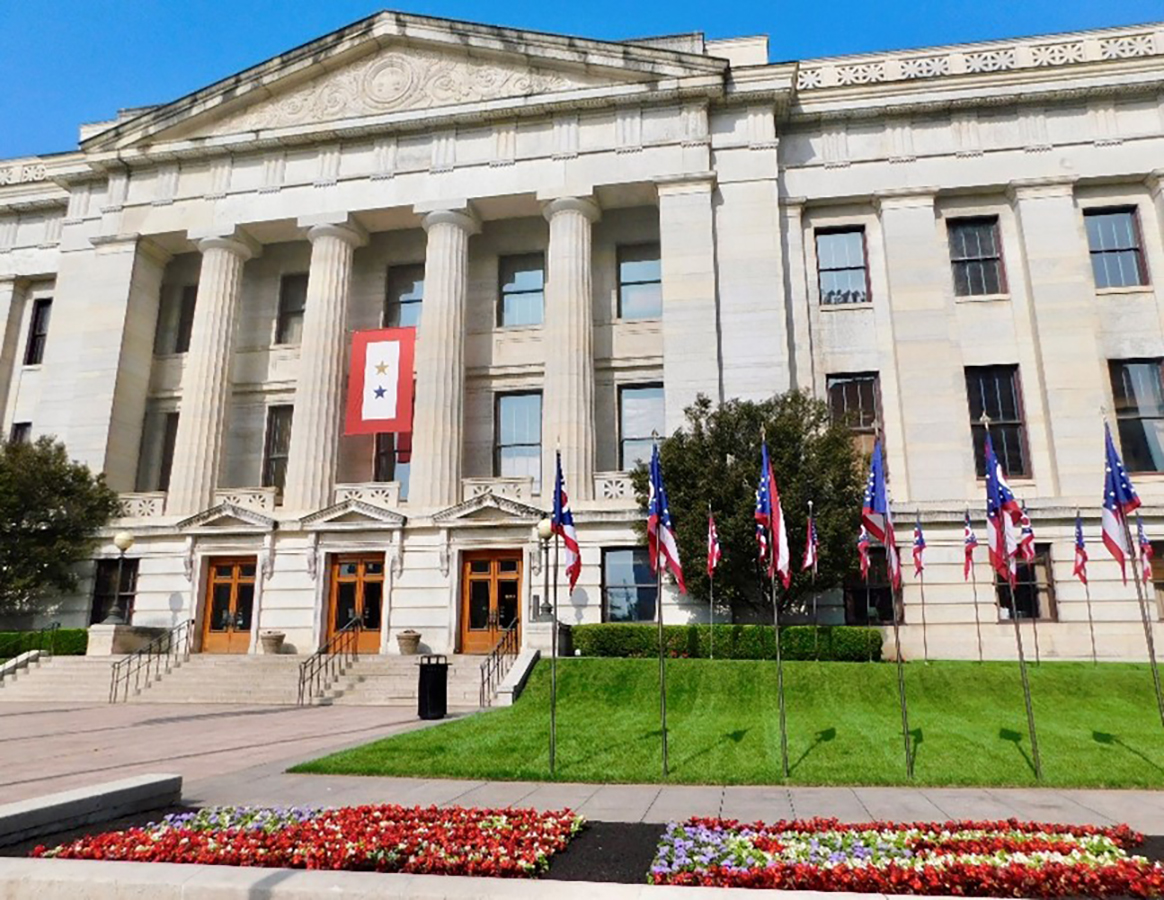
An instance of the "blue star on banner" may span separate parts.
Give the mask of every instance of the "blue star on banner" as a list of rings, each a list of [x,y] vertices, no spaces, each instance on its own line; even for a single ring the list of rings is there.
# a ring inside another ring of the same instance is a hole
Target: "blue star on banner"
[[[376,398],[380,399],[384,397],[386,392],[385,388],[381,386],[375,387],[374,393]]]

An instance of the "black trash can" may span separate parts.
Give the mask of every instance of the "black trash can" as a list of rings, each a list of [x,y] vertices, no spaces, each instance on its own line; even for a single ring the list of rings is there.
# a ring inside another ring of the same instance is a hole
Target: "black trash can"
[[[443,719],[447,713],[448,661],[445,655],[425,655],[421,657],[419,668],[418,701],[418,717],[425,720]]]

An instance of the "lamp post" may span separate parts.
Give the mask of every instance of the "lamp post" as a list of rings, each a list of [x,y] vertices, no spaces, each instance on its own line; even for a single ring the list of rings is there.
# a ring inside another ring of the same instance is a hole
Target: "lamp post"
[[[542,568],[544,576],[544,588],[541,605],[538,611],[544,617],[548,617],[552,611],[549,582],[549,542],[552,536],[552,521],[547,515],[539,521],[536,527],[536,533],[541,543],[542,559]]]
[[[125,554],[133,545],[135,541],[134,536],[125,530],[114,534],[113,543],[119,552],[116,582],[114,588],[114,601],[102,624],[126,624],[126,617],[128,610],[121,610],[122,584]]]

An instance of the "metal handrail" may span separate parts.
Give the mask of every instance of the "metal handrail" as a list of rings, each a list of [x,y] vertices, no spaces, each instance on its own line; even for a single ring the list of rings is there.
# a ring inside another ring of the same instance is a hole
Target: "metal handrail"
[[[481,676],[479,705],[483,707],[492,705],[493,697],[520,650],[518,639],[518,621],[516,616],[505,629],[497,643],[480,666]]]
[[[358,658],[358,636],[362,628],[360,619],[354,617],[342,628],[335,632],[325,645],[300,664],[298,703],[301,706],[314,700],[317,695],[321,694],[326,684],[338,676],[350,662]]]
[[[135,693],[150,685],[153,679],[170,670],[172,662],[189,660],[194,621],[186,620],[154,638],[138,650],[116,661],[112,666],[109,702],[127,701],[132,680]]]

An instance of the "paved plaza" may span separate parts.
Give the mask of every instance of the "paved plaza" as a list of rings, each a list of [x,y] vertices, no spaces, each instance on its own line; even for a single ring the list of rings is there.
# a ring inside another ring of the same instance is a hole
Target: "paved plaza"
[[[0,800],[10,801],[148,772],[172,772],[185,777],[184,800],[192,804],[346,805],[387,801],[411,805],[531,806],[542,810],[570,806],[594,821],[663,822],[700,814],[749,820],[833,815],[848,822],[872,819],[916,820],[1016,817],[1046,821],[1100,824],[1124,822],[1147,834],[1164,834],[1164,792],[1034,789],[928,788],[721,787],[505,782],[286,774],[287,766],[326,752],[429,724],[419,722],[411,709],[376,707],[280,707],[127,705],[123,706],[61,704],[56,709],[8,704],[0,709]]]

